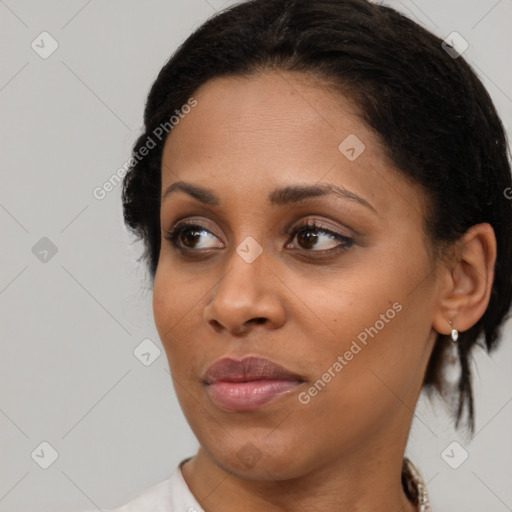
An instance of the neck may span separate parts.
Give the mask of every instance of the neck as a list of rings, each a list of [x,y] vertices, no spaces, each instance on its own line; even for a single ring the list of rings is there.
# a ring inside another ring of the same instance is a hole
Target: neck
[[[368,442],[364,447],[359,447],[351,453],[327,463],[320,463],[308,473],[289,480],[275,479],[266,471],[267,477],[255,479],[241,477],[222,468],[201,448],[195,457],[182,466],[182,474],[192,492],[206,512],[233,512],[242,509],[247,512],[290,512],[298,510],[314,510],[318,512],[329,512],[333,510],[367,512],[416,512],[415,506],[407,499],[401,483],[401,472],[405,443],[401,446],[388,446],[378,451]]]

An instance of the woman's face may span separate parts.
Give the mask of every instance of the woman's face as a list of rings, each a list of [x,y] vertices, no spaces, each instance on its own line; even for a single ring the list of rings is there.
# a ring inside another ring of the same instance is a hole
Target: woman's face
[[[198,104],[176,125],[165,143],[162,170],[162,243],[154,286],[153,306],[156,325],[166,351],[179,402],[190,425],[208,456],[225,470],[250,478],[294,478],[353,453],[377,455],[404,444],[436,333],[431,327],[436,305],[436,273],[427,251],[422,227],[424,207],[422,192],[396,171],[385,156],[375,135],[355,116],[352,104],[345,98],[333,95],[304,75],[268,71],[254,76],[211,80],[193,95]],[[207,373],[212,364],[226,357],[238,362],[248,356],[266,359],[288,371],[280,374],[272,366],[231,363]],[[166,236],[178,223],[181,230],[169,241]],[[180,181],[195,189],[172,187]]]

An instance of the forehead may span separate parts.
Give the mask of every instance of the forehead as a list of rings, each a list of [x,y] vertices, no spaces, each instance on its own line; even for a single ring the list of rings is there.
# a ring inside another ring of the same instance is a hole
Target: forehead
[[[162,188],[177,180],[192,181],[209,187],[241,192],[262,191],[279,186],[303,182],[316,183],[320,181],[334,182],[361,193],[381,211],[389,208],[409,205],[421,212],[421,200],[418,196],[419,188],[414,187],[399,174],[387,156],[379,137],[360,120],[356,107],[350,99],[332,91],[324,82],[309,75],[277,71],[270,71],[253,75],[215,78],[206,83],[193,94],[198,105],[178,123],[168,137],[164,149],[162,175]]]
[[[367,139],[373,136],[357,118],[355,108],[350,101],[340,95],[335,95],[311,76],[298,73],[270,71],[253,75],[220,77],[208,81],[193,94],[199,104],[175,128],[169,137],[166,145],[172,147],[173,157],[193,159],[208,152],[219,153],[223,148],[226,156],[234,157],[237,150],[249,158],[251,149],[256,148],[270,150],[281,147],[283,159],[288,156],[288,148],[312,158],[330,153],[332,158],[338,156],[338,144],[350,133],[359,132],[361,137]],[[183,138],[187,143],[189,151],[182,146]],[[265,158],[266,152],[260,151],[260,158]],[[181,136],[175,136],[179,131]]]

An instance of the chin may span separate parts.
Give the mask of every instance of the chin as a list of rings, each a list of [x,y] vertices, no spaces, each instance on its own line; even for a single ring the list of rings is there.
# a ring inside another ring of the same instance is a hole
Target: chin
[[[226,437],[223,442],[201,443],[205,450],[216,464],[225,471],[237,477],[248,480],[268,481],[273,480],[288,480],[302,476],[310,466],[307,461],[307,454],[302,450],[298,451],[296,447],[302,444],[295,441],[290,437],[286,439],[269,441],[266,429],[259,438],[257,433],[253,435]]]

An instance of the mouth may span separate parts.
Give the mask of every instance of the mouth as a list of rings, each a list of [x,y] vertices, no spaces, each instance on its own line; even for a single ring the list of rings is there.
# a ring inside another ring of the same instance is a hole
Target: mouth
[[[220,408],[231,411],[245,411],[259,408],[278,398],[293,392],[305,381],[303,377],[267,359],[252,356],[239,360],[228,358],[221,359],[210,366],[205,375],[203,381],[210,399]]]

